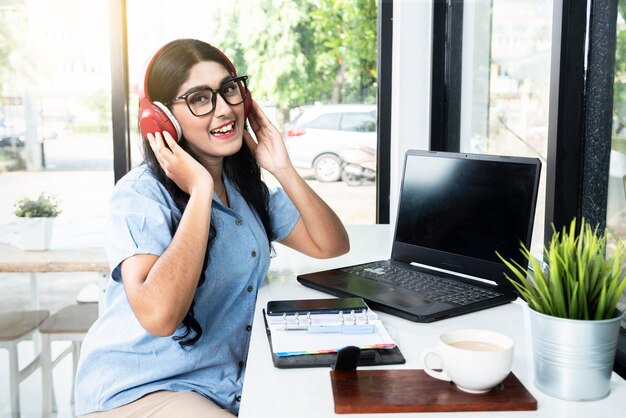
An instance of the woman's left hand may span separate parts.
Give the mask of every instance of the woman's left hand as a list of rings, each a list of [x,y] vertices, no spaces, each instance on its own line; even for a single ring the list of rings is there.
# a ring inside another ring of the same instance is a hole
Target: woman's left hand
[[[274,174],[291,167],[291,162],[288,155],[282,135],[266,116],[258,104],[253,99],[252,104],[252,108],[248,118],[250,125],[257,139],[257,142],[248,131],[244,130],[243,137],[259,165],[264,169]]]
[[[248,131],[244,131],[243,137],[260,166],[271,173],[279,182],[299,212],[300,218],[288,236],[280,242],[311,257],[322,258],[334,257],[346,253],[349,249],[349,238],[340,220],[330,207],[323,201],[299,175],[291,163],[281,134],[265,115],[257,103],[253,101],[248,120],[257,140],[256,142]]]

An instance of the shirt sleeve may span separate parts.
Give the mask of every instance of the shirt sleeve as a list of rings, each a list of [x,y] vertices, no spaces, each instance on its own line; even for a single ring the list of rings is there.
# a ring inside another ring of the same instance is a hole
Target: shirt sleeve
[[[295,226],[300,216],[298,211],[293,203],[282,188],[270,189],[269,190],[270,195],[269,202],[269,213],[272,230],[274,237],[273,241],[281,241],[289,235]]]
[[[135,179],[123,179],[119,181],[114,190],[111,199],[111,214],[108,227],[105,236],[105,246],[113,278],[118,281],[122,280],[118,267],[123,260],[137,254],[152,254],[160,256],[171,242],[176,226],[180,220],[181,215],[166,191],[157,180],[145,173]]]

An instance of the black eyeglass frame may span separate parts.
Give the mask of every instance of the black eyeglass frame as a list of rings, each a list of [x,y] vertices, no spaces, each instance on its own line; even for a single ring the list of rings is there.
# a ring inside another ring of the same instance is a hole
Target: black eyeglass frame
[[[197,117],[201,117],[210,114],[215,110],[217,99],[217,93],[223,98],[225,102],[231,106],[239,105],[247,99],[249,92],[247,85],[248,76],[246,75],[235,77],[223,81],[217,89],[213,89],[207,86],[197,89],[195,89],[173,99],[165,104],[165,106],[169,106],[177,101],[184,100],[188,108],[193,115]],[[212,107],[210,111],[202,114],[196,114],[193,110],[187,99],[189,96],[203,90],[209,90],[212,94],[211,101]],[[224,94],[222,90],[225,84],[235,82],[239,87],[239,83],[243,83],[243,95],[241,95],[241,100],[235,103],[231,103],[228,98]]]

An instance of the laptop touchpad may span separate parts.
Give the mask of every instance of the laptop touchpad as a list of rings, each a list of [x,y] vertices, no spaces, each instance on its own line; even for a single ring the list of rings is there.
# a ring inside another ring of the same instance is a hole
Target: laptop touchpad
[[[395,291],[378,295],[373,295],[373,299],[377,300],[387,305],[392,306],[398,306],[403,307],[409,309],[415,309],[413,308],[429,305],[432,303],[428,300],[421,298],[417,293],[407,294],[409,293]]]
[[[365,297],[391,292],[395,289],[391,286],[379,282],[368,280],[353,280],[349,279],[344,280],[340,280],[335,283],[335,287],[344,289],[352,293]]]

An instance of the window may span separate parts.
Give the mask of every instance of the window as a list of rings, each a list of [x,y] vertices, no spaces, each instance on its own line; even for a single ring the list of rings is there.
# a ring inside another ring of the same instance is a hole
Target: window
[[[493,0],[482,2],[435,2],[435,19],[438,9],[442,25],[435,25],[433,41],[446,41],[442,48],[435,47],[433,75],[433,110],[431,146],[443,150],[531,156],[540,158],[544,164],[535,224],[532,253],[540,254],[543,242],[551,237],[551,223],[558,229],[569,224],[573,217],[581,217],[607,231],[613,243],[625,237],[625,161],[623,103],[624,41],[624,3],[588,2],[589,9],[572,7],[570,2],[556,0],[552,2],[532,1],[521,3],[510,0]],[[617,45],[614,86],[606,75],[607,67],[613,65],[611,43],[606,41],[607,36],[614,36],[613,20],[617,9]],[[454,64],[462,65],[462,83],[455,78]],[[607,146],[611,136],[608,116],[613,111],[612,149]],[[612,89],[614,102],[608,101]],[[552,50],[551,45],[558,45],[560,50]]]
[[[296,121],[291,116],[296,108],[342,104],[370,104],[375,106],[381,82],[390,83],[390,65],[386,65],[381,77],[377,78],[378,45],[377,41],[379,8],[390,16],[393,3],[387,0],[362,0],[338,3],[330,0],[306,2],[258,0],[253,8],[247,0],[186,2],[184,9],[164,0],[154,1],[143,0],[126,2],[129,58],[131,155],[132,165],[138,165],[142,160],[139,150],[141,142],[136,128],[138,88],[143,82],[143,73],[146,63],[161,45],[175,38],[192,37],[206,40],[223,50],[237,65],[238,73],[250,75],[249,86],[255,99],[284,134],[286,141],[305,137],[303,130],[293,129]],[[291,157],[301,174],[346,223],[375,223],[377,219],[377,182],[368,181],[357,187],[341,182],[342,159],[336,150],[311,149],[306,161],[300,154]],[[367,132],[372,134],[376,145],[376,120],[370,117],[368,122],[346,120],[346,132]],[[327,114],[306,124],[310,129],[338,129],[340,114]],[[327,172],[324,182],[310,173],[315,161],[323,162]],[[383,204],[388,206],[388,184],[383,184]],[[350,142],[350,137],[336,136],[333,140],[338,144]],[[207,16],[221,16],[210,25],[206,24]],[[150,30],[156,26],[164,28],[157,36]],[[382,221],[388,221],[388,209],[382,211]],[[389,126],[380,134],[388,141]],[[388,18],[384,27],[388,30],[392,21]],[[271,184],[274,180],[268,175],[264,179]]]
[[[107,215],[108,194],[113,186],[113,157],[112,153],[109,44],[108,21],[108,1],[102,0],[86,3],[79,0],[60,0],[52,3],[42,0],[4,2],[0,9],[0,119],[1,130],[9,133],[9,146],[0,146],[0,177],[9,178],[20,171],[25,180],[7,182],[0,198],[0,219],[11,220],[12,202],[19,197],[37,195],[43,191],[54,194],[59,198],[62,211],[61,217]],[[84,16],[102,16],[102,19],[85,19]]]
[[[545,207],[548,121],[549,112],[552,4],[543,0],[530,0],[522,2],[514,0],[452,2],[445,15],[453,27],[448,34],[452,38],[442,53],[435,48],[434,57],[433,80],[433,120],[431,126],[434,144],[442,136],[443,143],[435,146],[449,151],[533,157],[542,160],[542,173],[532,241],[532,252],[540,255],[543,245]],[[437,103],[447,103],[447,110],[443,109],[445,123],[438,123],[439,108]],[[437,59],[448,53],[445,65],[437,69]],[[453,71],[456,62],[462,66],[462,72]],[[438,82],[438,77],[449,77]],[[437,82],[442,83],[437,91]]]
[[[53,249],[102,246],[102,233],[109,211],[108,200],[114,184],[111,121],[111,88],[108,16],[108,0],[60,0],[52,2],[44,0],[0,0],[0,134],[7,134],[9,138],[0,140],[0,222],[9,226],[14,221],[13,202],[24,197],[37,197],[42,191],[57,196],[62,211],[54,224]],[[91,274],[76,274],[47,273],[38,275],[41,308],[55,311],[74,301],[81,288],[95,281]],[[0,278],[4,310],[20,310],[32,305],[28,274],[3,273]]]

